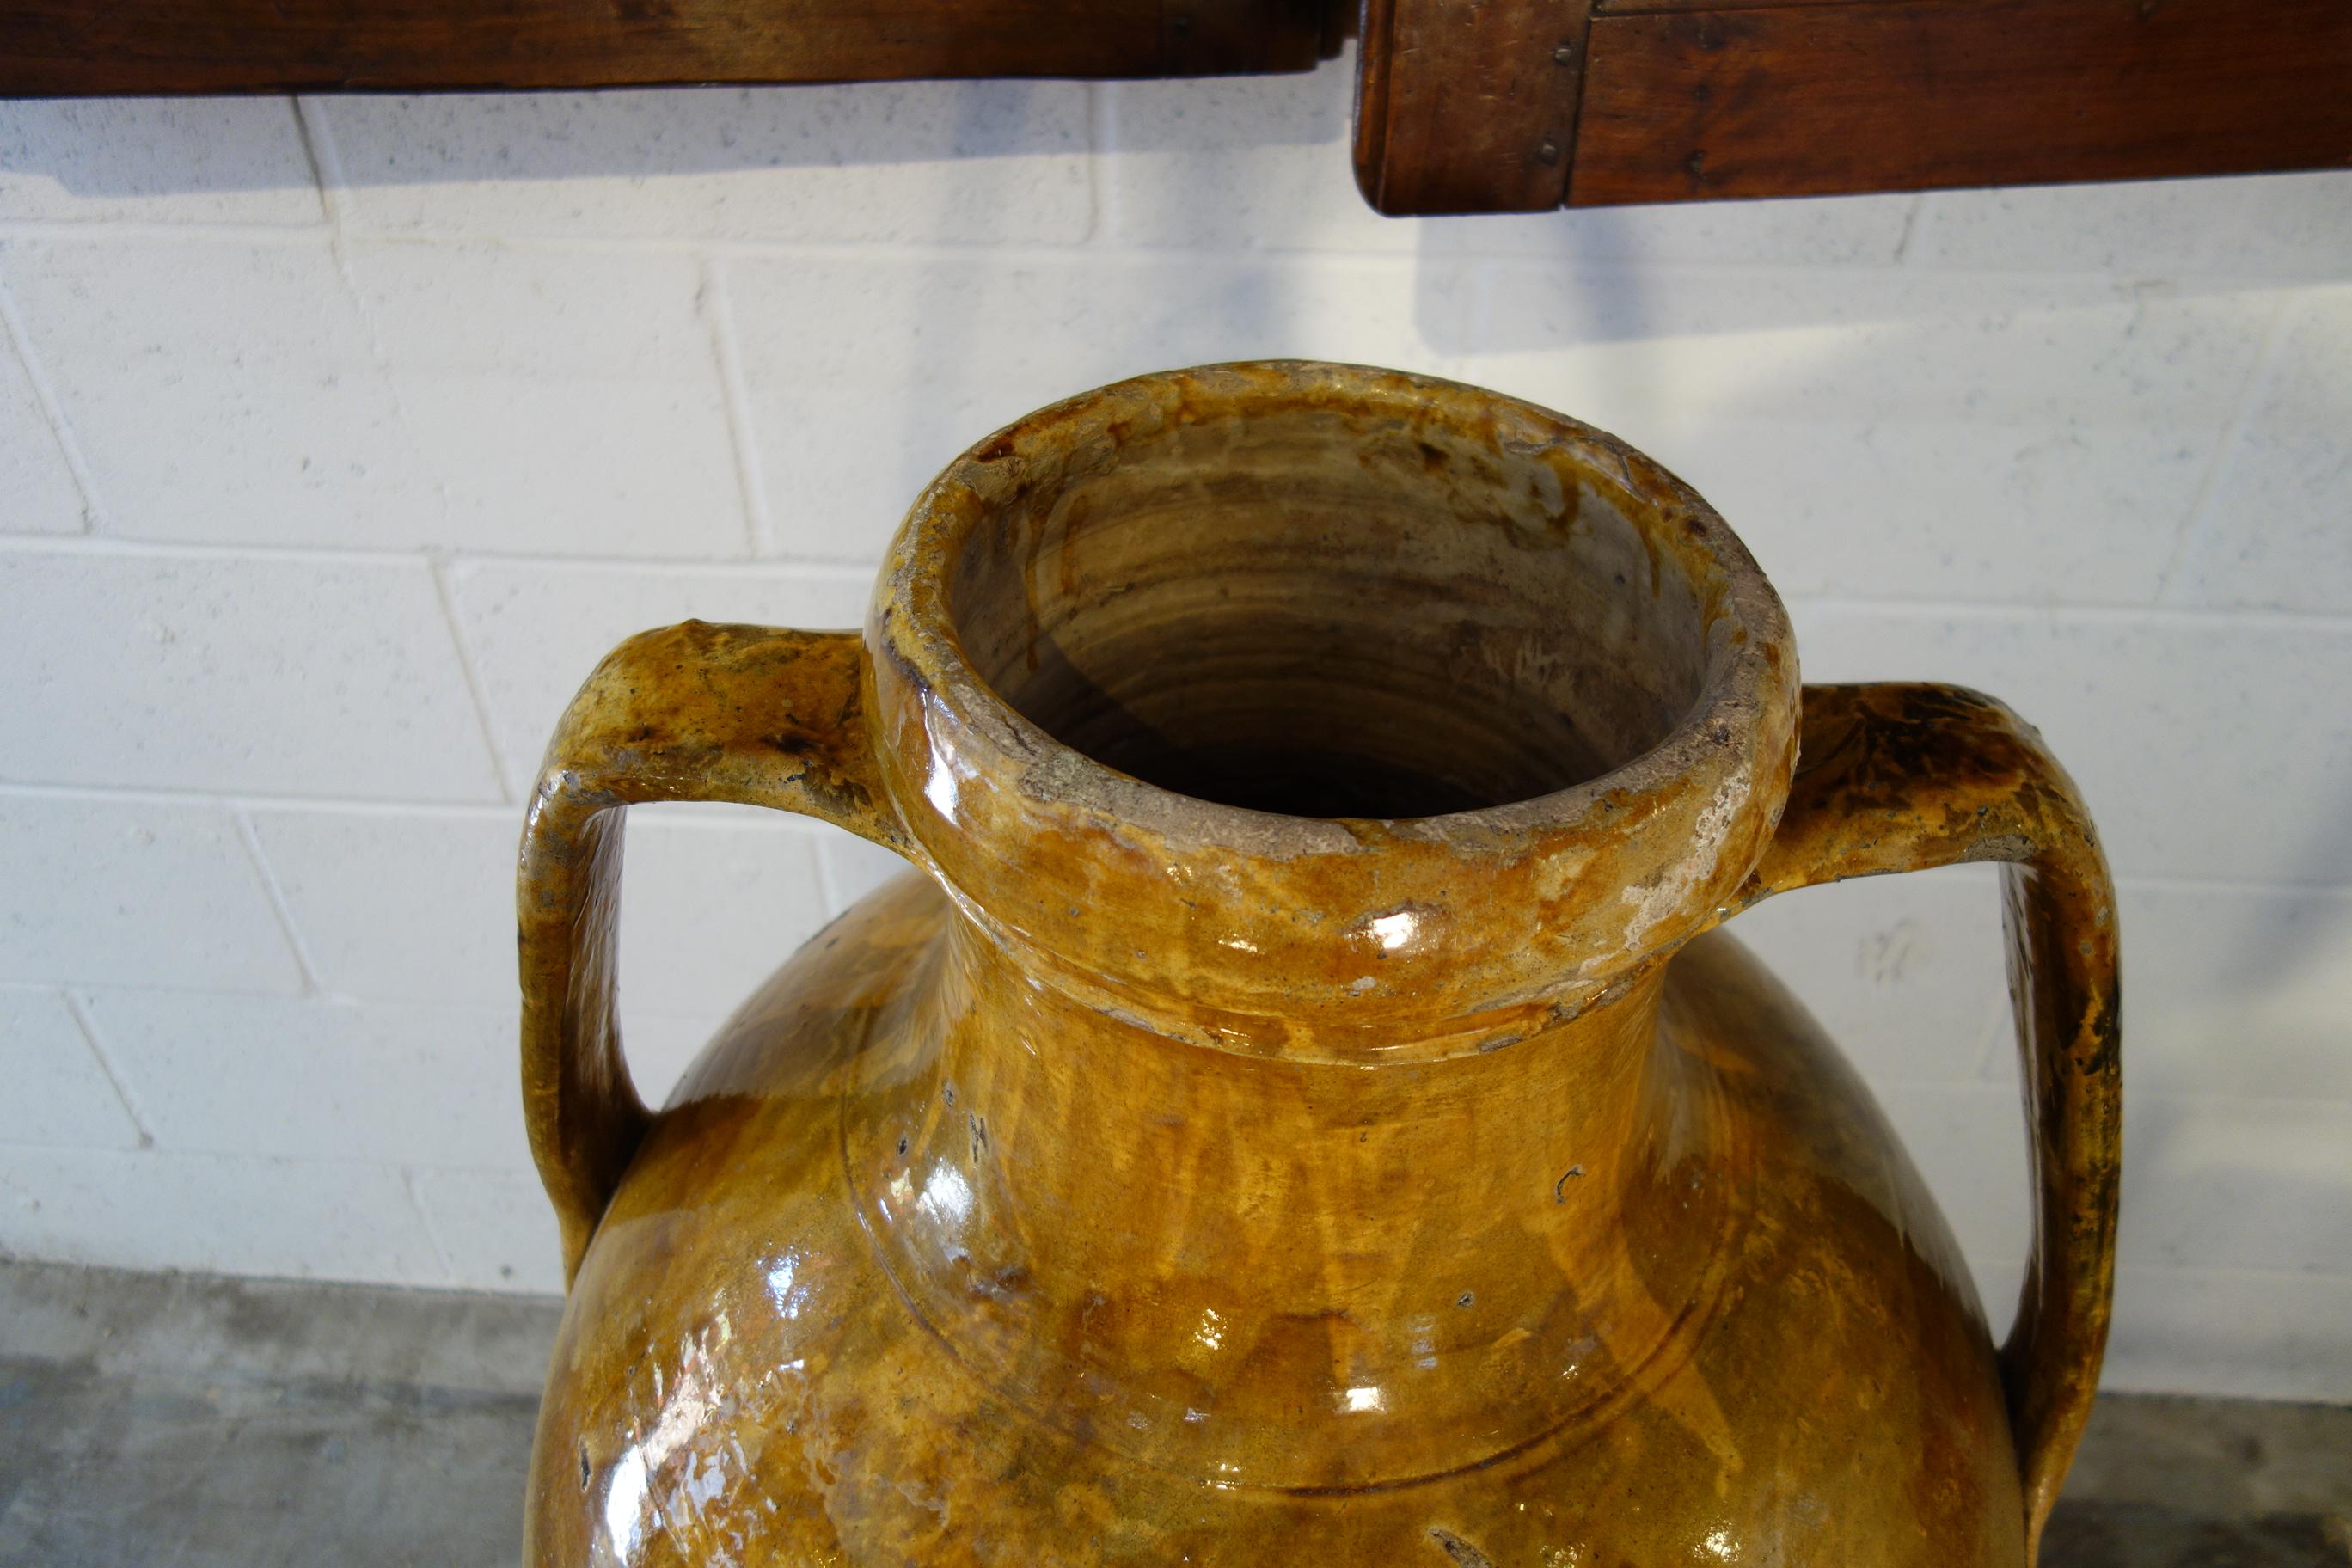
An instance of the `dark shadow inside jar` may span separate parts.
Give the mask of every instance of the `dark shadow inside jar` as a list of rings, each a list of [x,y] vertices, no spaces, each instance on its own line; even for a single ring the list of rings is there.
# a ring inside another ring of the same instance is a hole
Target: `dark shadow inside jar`
[[[1672,552],[1654,546],[1658,520],[1620,484],[1580,468],[1563,449],[1516,452],[1467,435],[1360,408],[1285,407],[1105,441],[987,519],[960,550],[950,593],[959,639],[977,671],[1010,705],[1057,741],[1133,777],[1205,801],[1295,816],[1405,819],[1539,797],[1610,772],[1663,741],[1698,700],[1707,660],[1705,596]]]

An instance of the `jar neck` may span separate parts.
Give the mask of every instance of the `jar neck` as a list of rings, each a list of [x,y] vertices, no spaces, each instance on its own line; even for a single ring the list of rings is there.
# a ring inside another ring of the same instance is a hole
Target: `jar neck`
[[[1660,965],[1606,1004],[1486,1051],[1366,1067],[1242,1055],[1170,1038],[1074,1001],[967,920],[953,921],[919,1007],[937,1008],[944,1027],[908,1030],[905,1056],[877,1062],[847,1130],[852,1176],[887,1264],[915,1307],[968,1366],[1039,1417],[1151,1461],[1224,1483],[1294,1488],[1391,1484],[1530,1440],[1601,1403],[1663,1340],[1705,1265],[1707,1199],[1679,1185],[1707,1139],[1690,1064],[1659,1039]]]
[[[1052,957],[1062,989],[1199,1044],[1349,1066],[1384,1060],[1433,1017],[1493,1022],[1486,1037],[1422,1039],[1440,1055],[1591,1005],[1714,921],[1769,843],[1794,765],[1799,667],[1786,615],[1751,559],[1707,505],[1665,471],[1603,433],[1488,392],[1365,368],[1273,362],[1146,376],[1040,412],[971,450],[923,494],[894,542],[866,623],[870,683],[860,694],[881,787],[917,855],[1001,939]]]

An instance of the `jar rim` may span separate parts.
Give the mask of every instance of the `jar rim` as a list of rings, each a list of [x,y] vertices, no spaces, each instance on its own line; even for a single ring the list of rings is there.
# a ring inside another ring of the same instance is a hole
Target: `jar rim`
[[[1083,900],[1055,909],[1013,883],[1035,869],[1040,835],[1143,849],[1142,881],[1283,901],[1289,868],[1324,868],[1297,901],[1349,931],[1445,883],[1519,861],[1546,865],[1525,890],[1551,907],[1545,957],[1595,983],[1699,930],[1751,868],[1781,809],[1794,760],[1798,669],[1793,636],[1779,596],[1719,514],[1678,478],[1613,437],[1516,398],[1448,381],[1364,366],[1271,360],[1156,373],[1082,394],[1018,420],[960,455],[919,498],[894,542],[867,622],[882,723],[903,721],[880,746],[894,800],[935,869],[992,925],[1096,973],[1104,945],[1066,928],[1086,923]],[[1696,700],[1660,740],[1606,771],[1539,795],[1430,816],[1373,819],[1292,816],[1187,795],[1126,773],[1055,738],[1003,697],[977,667],[959,634],[951,583],[959,561],[1017,498],[1061,481],[1074,453],[1106,451],[1172,420],[1249,419],[1310,405],[1376,420],[1419,420],[1602,494],[1707,595],[1705,661]],[[1548,987],[1538,974],[1471,987],[1444,1005],[1483,1012]],[[1419,871],[1334,877],[1328,868],[1385,854],[1416,862]],[[1141,966],[1141,984],[1198,977],[1209,953]],[[1316,1005],[1343,1005],[1360,1019],[1385,1014],[1349,976]],[[1247,911],[1234,907],[1192,923],[1253,925]],[[1431,1001],[1424,984],[1391,987],[1385,970],[1371,988]],[[1596,854],[1604,839],[1632,837],[1641,853]],[[1061,881],[1101,894],[1101,875],[1078,873]],[[1300,1002],[1298,984],[1283,983],[1285,1006]],[[1213,929],[1205,940],[1234,947],[1232,935]]]

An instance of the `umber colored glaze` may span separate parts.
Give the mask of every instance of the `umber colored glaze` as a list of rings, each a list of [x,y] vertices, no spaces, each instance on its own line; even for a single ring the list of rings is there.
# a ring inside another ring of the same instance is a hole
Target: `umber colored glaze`
[[[1260,363],[1149,376],[1047,409],[971,450],[921,497],[894,547],[864,637],[688,624],[624,644],[583,689],[550,751],[520,867],[526,1104],[574,1278],[532,1462],[528,1553],[534,1563],[2015,1564],[2029,1562],[2095,1382],[2110,1286],[2117,1145],[2114,920],[2104,865],[2070,784],[2031,731],[1990,700],[1937,686],[1807,689],[1780,604],[1719,518],[1667,473],[1600,432],[1475,389],[1349,367]],[[2042,1202],[2020,1330],[1999,1353],[1946,1227],[1863,1087],[1795,1003],[1715,924],[1769,892],[1850,875],[1988,858],[2006,861]],[[656,797],[746,800],[815,814],[905,853],[919,868],[822,932],[733,1018],[657,1115],[629,1091],[611,1015],[621,805]]]

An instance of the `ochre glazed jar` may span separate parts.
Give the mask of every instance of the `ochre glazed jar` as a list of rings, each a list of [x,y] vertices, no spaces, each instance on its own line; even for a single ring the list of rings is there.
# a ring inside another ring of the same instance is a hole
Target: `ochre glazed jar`
[[[1674,477],[1604,434],[1492,393],[1371,369],[1263,363],[1147,376],[1048,408],[973,447],[921,495],[895,542],[862,634],[688,624],[628,641],[593,675],[561,724],[532,806],[520,868],[527,1113],[572,1278],[531,1464],[528,1559],[537,1564],[1373,1564],[1552,1568],[1716,1563],[1948,1567],[2027,1563],[2089,1408],[2109,1304],[2119,1148],[2116,930],[2108,878],[2074,788],[2032,731],[1995,701],[1946,686],[1801,687],[1783,607],[1721,519]],[[1717,926],[1747,904],[1806,883],[1968,860],[2002,861],[2039,1205],[2018,1324],[1998,1350],[1948,1229],[1864,1089],[1798,1005]],[[806,944],[730,1021],[657,1113],[630,1090],[613,1010],[622,806],[677,798],[747,802],[818,816],[902,854],[914,867]]]

